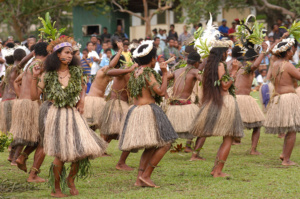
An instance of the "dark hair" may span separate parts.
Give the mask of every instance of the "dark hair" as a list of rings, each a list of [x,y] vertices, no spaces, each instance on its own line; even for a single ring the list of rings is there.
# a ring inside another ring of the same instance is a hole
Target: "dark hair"
[[[174,24],[172,24],[169,26],[175,28]]]
[[[124,56],[122,55],[121,55],[117,63],[114,67],[115,68],[121,68],[123,65],[125,61],[126,63],[126,60]],[[114,59],[114,57],[118,54],[116,54],[112,56],[110,60],[110,61]]]
[[[122,41],[121,40],[118,36],[115,36],[111,37],[112,48],[114,51],[118,51],[117,41],[118,42]]]
[[[109,48],[107,48],[107,50],[106,48],[104,52],[107,53],[109,50],[111,53],[111,49]]]
[[[188,54],[193,52],[197,52],[196,51],[193,45],[189,45],[185,47],[185,53],[189,53]]]
[[[94,44],[90,41],[89,40],[86,44],[87,47],[90,43]]]
[[[14,43],[20,43],[20,41],[19,40],[15,40]]]
[[[141,38],[138,40],[138,44],[139,43],[145,39]]]
[[[11,42],[10,42],[6,44],[6,47],[10,48],[14,48],[15,44]]]
[[[81,51],[83,52],[84,51],[88,52],[88,50],[89,49],[85,48]]]
[[[191,64],[192,65],[196,63],[196,62],[200,62],[201,56],[196,52],[193,52],[189,53],[189,54],[187,58],[187,64]]]
[[[155,36],[154,41],[156,41],[156,39],[160,39],[160,37],[156,37]]]
[[[171,40],[175,41],[175,38],[172,37],[168,39],[168,42]]]
[[[200,24],[199,22],[198,27],[202,27],[203,26],[201,22]]]
[[[35,43],[34,50],[36,55],[39,56],[44,56],[44,57],[48,55],[47,48],[48,43],[46,42],[40,42],[36,44]]]
[[[205,95],[203,95],[202,102],[203,104],[211,102],[219,108],[221,107],[223,102],[221,94],[221,87],[216,85],[215,87],[215,82],[219,80],[218,69],[219,63],[223,61],[225,61],[223,56],[226,52],[228,48],[212,48],[206,64],[205,67],[203,75],[203,83],[202,81],[203,89],[203,93],[205,93]]]
[[[138,43],[138,40],[137,39],[133,39],[132,42],[133,43]]]
[[[30,48],[29,50],[32,52],[35,48],[35,45],[37,44],[33,44]]]
[[[234,46],[232,49],[232,57],[234,58],[238,58],[242,56],[244,54],[241,52],[242,50],[240,46]]]
[[[123,38],[122,41],[123,42],[127,41],[125,40],[129,41],[129,39],[127,38]]]
[[[258,55],[257,51],[256,53],[254,49],[250,48],[250,50],[249,48],[245,54],[244,59],[250,61],[251,61],[255,60]]]
[[[14,64],[14,56],[12,55],[8,56],[5,56],[6,63],[9,65]]]
[[[104,27],[102,28],[107,30],[107,27]]]
[[[36,39],[37,38],[33,35],[31,35],[27,38],[32,38]]]
[[[152,59],[156,57],[156,48],[153,46],[152,50],[148,53],[148,55],[141,57],[136,58],[138,64],[140,65],[144,65],[149,64],[152,60]],[[138,53],[144,52],[142,51],[149,46],[148,45],[148,44],[145,44],[141,45],[138,49]]]
[[[294,47],[297,48],[298,44],[298,42],[295,38],[294,42],[295,40]]]
[[[124,42],[123,44],[125,47],[125,45],[129,46],[129,42]]]
[[[14,52],[13,57],[15,62],[16,61],[20,61],[26,56],[26,52],[22,49],[16,49]]]
[[[282,52],[279,52],[281,53],[274,55],[279,58],[284,58],[286,56],[288,51],[292,49],[291,48],[290,46],[286,51]],[[280,48],[280,47],[285,45],[288,43],[286,42],[282,42],[278,44],[278,48]]]
[[[55,71],[59,69],[60,67],[61,62],[58,57],[57,54],[63,52],[61,51],[65,48],[61,48],[47,56],[46,60],[45,61],[45,70],[46,72]],[[69,65],[70,66],[81,66],[81,62],[80,61],[77,57],[73,56],[72,60]]]

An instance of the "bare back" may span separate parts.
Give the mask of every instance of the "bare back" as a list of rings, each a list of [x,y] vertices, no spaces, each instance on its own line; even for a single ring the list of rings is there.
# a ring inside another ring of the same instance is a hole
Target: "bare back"
[[[130,73],[127,74],[114,77],[114,81],[112,86],[111,91],[110,99],[120,99],[120,100],[128,102],[128,96],[127,85],[130,77]]]
[[[17,66],[11,66],[13,67],[6,70],[11,70],[6,76],[4,81],[4,89],[2,97],[3,102],[4,100],[15,99],[16,97],[16,93],[14,87],[14,82],[16,78],[17,78],[19,74]]]
[[[236,94],[239,95],[250,95],[252,84],[253,80],[255,76],[254,72],[246,73],[245,72],[244,68],[241,68],[237,73],[237,77],[235,82],[236,90]]]
[[[173,98],[180,99],[186,99],[190,98],[191,94],[192,94],[195,83],[198,80],[200,80],[199,70],[194,68],[190,69],[188,65],[187,67],[179,69],[174,72],[174,79],[173,94]]]
[[[106,66],[102,68],[96,73],[96,76],[92,84],[89,92],[88,95],[89,96],[104,97],[105,91],[107,86],[112,79],[111,77],[106,75],[106,73],[109,68],[110,67]]]
[[[279,94],[291,93],[295,93],[294,83],[296,79],[300,81],[300,71],[294,67],[294,65],[287,61],[280,59],[276,61],[275,61],[270,70],[271,70],[271,76],[270,78],[273,83],[275,87],[275,92]]]

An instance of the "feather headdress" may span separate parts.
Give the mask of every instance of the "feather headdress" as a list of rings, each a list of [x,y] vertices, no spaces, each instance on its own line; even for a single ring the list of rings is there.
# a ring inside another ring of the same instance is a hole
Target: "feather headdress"
[[[237,25],[235,33],[230,34],[231,36],[235,36],[239,42],[243,46],[243,50],[246,51],[251,48],[255,50],[258,53],[261,48],[261,44],[262,44],[266,35],[265,33],[264,24],[260,23],[257,22],[255,16],[251,14],[247,18],[244,22],[239,25]]]
[[[210,18],[207,24],[205,29],[201,27],[194,33],[195,42],[194,46],[197,50],[197,52],[202,56],[200,57],[205,58],[209,56],[210,51],[212,47],[212,43],[220,38],[221,34],[217,29],[217,26],[213,25],[213,21],[211,13],[210,14]]]

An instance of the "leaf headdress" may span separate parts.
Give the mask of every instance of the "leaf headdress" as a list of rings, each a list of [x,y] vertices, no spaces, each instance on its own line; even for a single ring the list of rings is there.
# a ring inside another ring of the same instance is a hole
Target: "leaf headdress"
[[[41,22],[43,25],[43,27],[39,29],[40,33],[39,37],[43,38],[43,36],[45,36],[47,40],[55,40],[60,37],[62,33],[66,30],[66,28],[62,28],[58,30],[55,28],[54,28],[56,21],[54,21],[52,25],[51,20],[51,18],[49,14],[49,12],[47,12],[44,20],[42,17],[38,17],[38,18]]]

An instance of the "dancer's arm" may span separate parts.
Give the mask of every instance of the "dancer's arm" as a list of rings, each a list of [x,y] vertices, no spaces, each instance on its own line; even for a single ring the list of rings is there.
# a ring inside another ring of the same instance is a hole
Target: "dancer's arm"
[[[254,72],[260,65],[267,52],[266,53],[268,46],[264,41],[262,44],[262,51],[259,55],[258,57],[252,65],[251,67],[251,71]]]
[[[45,73],[41,74],[41,73],[42,71],[40,66],[38,65],[37,65],[33,67],[33,74],[31,86],[31,98],[34,99],[39,99],[39,98],[43,91],[44,87],[45,87],[44,78]],[[40,76],[40,74],[41,76],[41,78],[39,78]]]
[[[22,80],[23,74],[23,73],[19,75],[15,80],[13,85],[15,90],[15,92],[18,98],[20,94],[20,88]]]
[[[160,64],[160,68],[162,72],[162,84],[160,85],[156,80],[154,76],[155,75],[151,75],[150,77],[150,81],[146,80],[148,83],[150,88],[151,86],[153,90],[153,91],[160,96],[164,96],[166,95],[167,85],[168,77],[167,64],[168,63],[164,62]]]
[[[84,105],[86,93],[86,91],[87,85],[84,83],[83,76],[81,80],[82,82],[82,90],[80,94],[80,99],[77,104],[76,107],[76,108],[79,112],[81,114],[85,113],[84,112]]]
[[[27,63],[34,55],[34,51],[32,51],[32,52],[23,58],[18,65],[19,70],[20,69],[23,69]]]
[[[220,79],[221,83],[221,86],[223,90],[227,91],[231,86],[234,82],[234,81],[236,78],[237,71],[239,66],[238,65],[238,61],[236,60],[234,60],[232,64],[232,69],[230,75],[230,76],[232,79],[228,81],[221,81],[221,80],[222,78],[226,73],[225,68],[223,63],[220,63],[218,69],[219,81]]]
[[[118,76],[127,74],[132,72],[138,65],[139,64],[134,64],[128,69],[113,69],[106,72],[106,75],[111,76]]]

